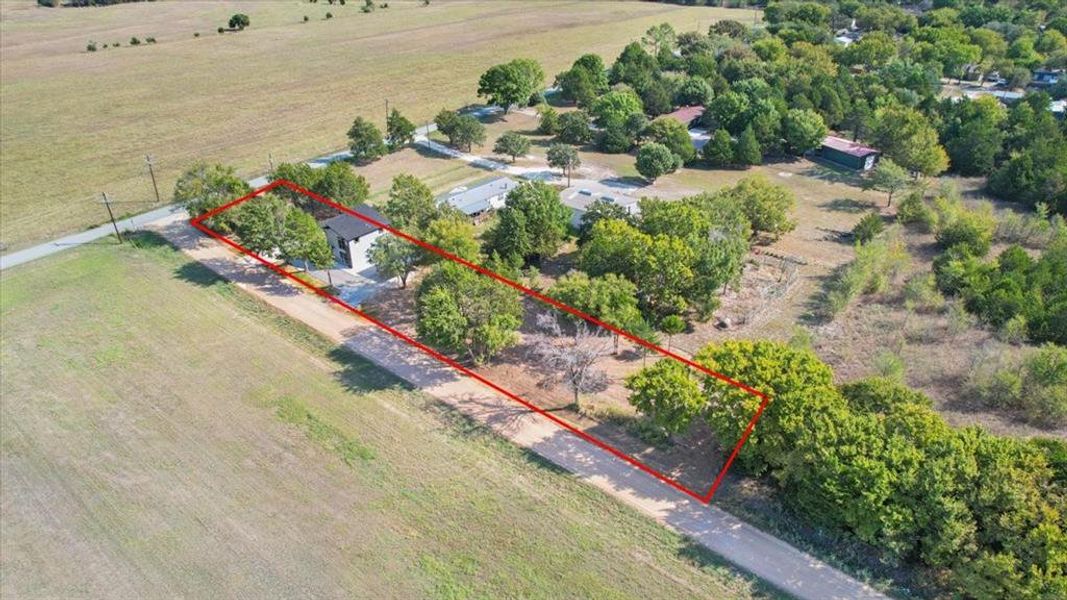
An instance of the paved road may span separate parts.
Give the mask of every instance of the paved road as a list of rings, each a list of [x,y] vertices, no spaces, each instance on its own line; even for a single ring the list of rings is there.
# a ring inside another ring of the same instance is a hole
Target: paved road
[[[78,233],[69,235],[32,247],[0,256],[0,271],[82,245],[102,240],[114,234],[114,227],[109,223]],[[141,228],[147,223],[175,213],[181,208],[173,203],[166,206],[133,216],[116,222],[121,232],[132,231]],[[339,160],[345,160],[351,157],[351,153],[345,150],[314,158],[305,162],[314,168],[320,168]],[[482,118],[501,111],[496,107],[483,107],[466,112],[472,115]],[[416,128],[416,135],[423,139],[437,129],[435,123]],[[247,180],[250,186],[257,188],[267,184],[269,180],[266,175]]]
[[[114,234],[114,229],[111,222],[82,232],[62,237],[47,243],[35,246],[19,251],[0,256],[0,270],[2,270],[85,244],[100,241]],[[171,204],[142,214],[116,221],[120,231],[126,232],[144,228],[146,224],[180,212],[184,213],[180,206]]]
[[[183,215],[173,215],[151,225],[192,257],[245,290],[418,387],[490,427],[513,442],[527,448],[680,533],[689,537],[731,562],[791,595],[808,600],[849,599],[883,599],[884,595],[819,560],[713,506],[700,504],[611,454],[592,445],[476,381],[469,379],[364,321],[307,293],[300,293],[291,284],[246,257],[237,256],[222,245],[201,235],[186,222]]]

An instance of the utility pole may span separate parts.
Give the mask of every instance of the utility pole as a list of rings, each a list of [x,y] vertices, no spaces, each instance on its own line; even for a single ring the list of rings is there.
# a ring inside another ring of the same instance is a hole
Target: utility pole
[[[270,170],[271,173],[274,173],[275,169],[273,161],[272,153],[268,153],[268,158]]]
[[[106,207],[109,217],[114,229],[117,238],[120,244],[123,243],[123,239],[116,222],[113,213],[110,200],[107,195],[106,192],[102,192],[103,202]]]
[[[152,182],[156,200],[157,204],[161,203],[160,195],[158,189],[156,178],[154,174],[154,167],[151,155],[146,155],[145,158],[149,171]]]
[[[389,103],[388,99],[385,99],[385,103],[386,123],[386,128],[388,128],[389,108]]]

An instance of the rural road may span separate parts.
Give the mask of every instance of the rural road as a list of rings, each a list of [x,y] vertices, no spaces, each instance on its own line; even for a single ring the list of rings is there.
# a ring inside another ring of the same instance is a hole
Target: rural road
[[[72,234],[44,243],[0,256],[0,271],[26,263],[72,248],[101,240],[114,234],[114,228],[110,222],[78,233]],[[123,232],[132,231],[143,228],[144,224],[179,212],[182,208],[174,203],[146,212],[116,221],[119,230]],[[315,168],[321,168],[332,162],[349,158],[352,154],[346,150],[310,159],[305,163]],[[500,111],[498,107],[483,107],[465,112],[478,118],[482,118]],[[437,129],[436,124],[431,124],[416,128],[416,136],[424,138]],[[257,188],[267,184],[270,180],[264,175],[246,181],[251,187]]]
[[[881,593],[819,560],[713,506],[702,505],[615,456],[587,442],[476,381],[466,377],[363,320],[308,293],[294,293],[293,285],[255,262],[200,234],[188,224],[184,213],[175,213],[149,225],[187,254],[250,293],[412,384],[486,425],[513,442],[533,451],[681,534],[686,535],[732,563],[793,596],[807,600],[886,598]]]

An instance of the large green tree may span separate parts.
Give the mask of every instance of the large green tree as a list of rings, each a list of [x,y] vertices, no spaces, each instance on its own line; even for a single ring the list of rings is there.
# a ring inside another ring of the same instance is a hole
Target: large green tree
[[[285,227],[288,213],[293,209],[284,199],[272,194],[254,198],[236,207],[232,219],[233,229],[245,247],[260,255],[267,256],[273,255],[282,246],[285,239]]]
[[[411,273],[416,269],[422,254],[419,248],[412,243],[390,234],[379,236],[374,242],[368,252],[368,258],[380,274],[388,278],[397,278],[401,288],[405,288]]]
[[[702,393],[697,378],[691,375],[687,366],[673,359],[665,358],[627,377],[626,386],[631,392],[629,402],[643,414],[647,415],[658,425],[670,432],[681,432],[686,430],[707,404],[708,400]]]
[[[534,94],[542,88],[544,81],[544,73],[540,65],[536,61],[529,59],[516,59],[509,62],[493,66],[484,73],[479,80],[478,95],[487,98],[489,104],[499,106],[507,112],[512,105],[525,106]]]
[[[567,182],[568,188],[571,184],[571,178],[573,171],[581,165],[581,161],[577,150],[572,146],[562,143],[554,143],[549,148],[546,155],[548,165],[555,168],[559,168],[567,178]]]
[[[608,92],[596,100],[590,108],[590,113],[599,127],[606,128],[614,126],[621,127],[632,114],[639,114],[643,112],[644,108],[641,98],[633,91],[629,89],[622,89]]]
[[[509,192],[504,207],[500,210],[498,223],[486,235],[488,253],[495,252],[508,260],[537,261],[555,255],[566,238],[571,212],[561,202],[556,188],[541,182],[526,182]]]
[[[882,158],[863,183],[864,189],[871,189],[887,192],[887,207],[891,206],[892,199],[895,193],[906,189],[913,183],[910,176],[904,168],[898,165],[889,158]]]
[[[788,217],[796,202],[795,194],[786,187],[772,183],[761,175],[744,178],[727,193],[737,202],[748,219],[754,233],[765,233],[775,238],[794,229],[797,223]]]
[[[686,126],[677,120],[669,117],[661,117],[652,121],[644,130],[643,135],[649,141],[662,144],[681,159],[682,163],[688,163],[696,158],[696,151]]]
[[[357,117],[348,131],[349,149],[354,160],[361,162],[367,162],[377,159],[386,153],[387,148],[380,130],[371,122],[361,117]]]
[[[790,109],[782,119],[782,135],[785,141],[785,147],[788,152],[794,155],[801,155],[818,147],[829,132],[820,113],[810,109]]]
[[[870,135],[874,145],[898,164],[914,172],[929,176],[938,175],[948,167],[948,158],[944,149],[940,144],[936,130],[932,127],[927,117],[917,110],[902,106],[889,106],[876,111],[874,127]]]
[[[310,214],[294,208],[286,214],[283,239],[281,247],[282,255],[289,261],[299,260],[303,262],[305,269],[309,267],[326,268],[334,264],[334,258],[324,231]]]
[[[389,114],[387,119],[386,136],[387,144],[392,152],[410,143],[414,140],[416,127],[412,122],[401,114],[395,107]]]
[[[407,174],[401,174],[394,177],[391,186],[388,199],[382,209],[384,214],[390,219],[392,225],[397,228],[409,232],[419,232],[426,228],[430,222],[439,217],[441,213],[432,191],[429,187],[415,176]]]
[[[657,178],[675,171],[682,165],[682,159],[671,151],[667,146],[653,141],[642,145],[638,151],[636,159],[636,170],[646,179],[650,182],[654,182]]]
[[[176,181],[172,201],[183,205],[192,216],[199,216],[249,193],[251,189],[246,182],[237,177],[233,168],[217,164],[210,164],[203,162],[197,162],[185,171]],[[221,218],[212,218],[208,224],[228,230],[228,223],[224,212]]]
[[[492,279],[451,261],[446,261],[438,264],[420,285],[417,296],[416,327],[419,336],[446,351],[462,353],[475,363],[482,363],[518,341],[517,329],[520,325],[523,311],[519,292]]]
[[[497,140],[494,145],[493,152],[500,154],[510,156],[513,163],[518,156],[522,156],[528,153],[531,145],[529,138],[513,131],[509,131],[502,134]]]

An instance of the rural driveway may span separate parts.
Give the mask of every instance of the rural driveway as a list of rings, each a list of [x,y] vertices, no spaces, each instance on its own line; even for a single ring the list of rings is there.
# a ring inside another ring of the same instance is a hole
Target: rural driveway
[[[183,212],[165,217],[150,225],[191,257],[290,316],[297,319],[487,426],[519,445],[529,449],[682,534],[689,537],[743,569],[796,597],[813,600],[884,598],[879,592],[780,540],[762,532],[714,506],[703,505],[665,485],[626,462],[564,430],[540,416],[414,349],[374,326],[303,291],[252,261],[201,235],[189,225]]]

